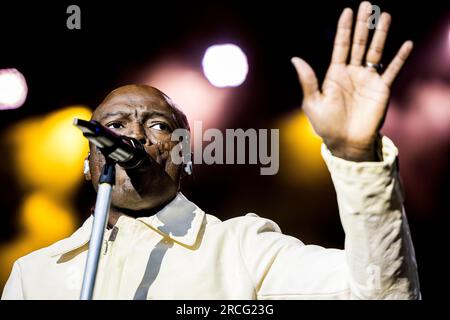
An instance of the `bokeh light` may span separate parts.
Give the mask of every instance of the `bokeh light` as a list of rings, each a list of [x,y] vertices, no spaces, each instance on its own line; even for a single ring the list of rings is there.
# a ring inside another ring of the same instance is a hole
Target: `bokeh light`
[[[80,181],[84,158],[88,152],[88,142],[82,135],[81,131],[72,125],[73,118],[90,119],[91,112],[88,108],[81,106],[74,106],[54,112],[43,118],[29,119],[20,123],[11,131],[10,136],[15,147],[15,162],[18,178],[28,187],[42,189],[59,196],[70,193]]]
[[[24,201],[21,211],[21,225],[29,237],[38,239],[47,245],[56,239],[61,239],[70,235],[76,225],[76,221],[74,213],[65,206],[65,203],[60,203],[44,192],[38,192],[31,193]]]
[[[231,93],[229,88],[220,89],[213,86],[209,83],[201,73],[201,71],[194,68],[177,60],[168,60],[159,63],[145,72],[137,82],[153,86],[161,90],[173,100],[187,116],[191,128],[193,128],[194,121],[203,121],[203,128],[216,127],[227,122],[227,117],[232,114]]]
[[[449,26],[448,33],[448,47],[450,51],[450,28]],[[449,54],[450,56],[450,53]]]
[[[287,183],[298,184],[305,184],[309,185],[320,184],[327,177],[328,171],[321,155],[321,148],[322,140],[315,132],[305,114],[301,111],[297,111],[281,120],[278,125],[280,129],[281,146],[280,150],[281,156],[281,176]]]
[[[14,173],[17,181],[21,182],[24,195],[17,212],[20,232],[15,238],[0,247],[0,281],[5,282],[11,270],[13,262],[20,257],[69,236],[74,232],[79,222],[72,205],[75,190],[82,181],[83,162],[88,152],[88,143],[79,130],[72,125],[73,118],[90,119],[92,110],[84,106],[71,106],[51,113],[43,117],[27,119],[14,126],[7,137],[11,144],[12,159],[15,166]]]
[[[202,62],[203,70],[206,77],[213,85],[220,88],[225,87],[236,87],[241,85],[246,79],[248,71],[248,65],[247,58],[243,51],[237,46],[233,44],[222,44],[220,45],[214,45],[208,48],[205,53]]]
[[[18,213],[21,232],[13,241],[0,246],[0,261],[3,261],[0,265],[0,280],[4,283],[8,276],[15,260],[33,251],[47,246],[70,235],[75,230],[78,223],[76,216],[72,209],[63,202],[59,203],[50,195],[44,192],[37,191],[32,193],[25,198]]]
[[[0,110],[13,109],[21,107],[23,104],[25,102],[28,90],[25,78],[18,70],[13,68],[9,69],[0,69]]]
[[[436,204],[436,195],[440,192],[445,193],[441,185],[448,186],[448,182],[444,173],[448,170],[450,138],[450,85],[444,81],[423,79],[410,84],[405,100],[393,100],[388,110],[385,123],[382,132],[394,141],[400,151],[399,162],[408,197],[408,202],[413,209],[431,215]]]

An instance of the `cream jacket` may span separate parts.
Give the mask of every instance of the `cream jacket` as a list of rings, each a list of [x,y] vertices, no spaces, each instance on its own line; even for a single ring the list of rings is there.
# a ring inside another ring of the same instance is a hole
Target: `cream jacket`
[[[344,250],[327,249],[314,245],[304,245],[299,239],[283,234],[276,223],[252,213],[224,221],[205,213],[181,194],[155,215],[136,219],[121,215],[114,229],[106,230],[93,299],[419,299],[420,295],[416,262],[408,226],[402,205],[403,199],[396,161],[397,149],[387,137],[382,138],[383,161],[358,163],[336,158],[322,145],[322,154],[329,169],[336,191],[341,221],[346,235]],[[1,299],[79,299],[93,218],[92,215],[72,236],[16,260]]]

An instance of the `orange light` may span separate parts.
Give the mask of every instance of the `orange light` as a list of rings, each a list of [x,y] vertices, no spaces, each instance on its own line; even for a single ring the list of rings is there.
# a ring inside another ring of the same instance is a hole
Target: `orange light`
[[[74,214],[68,205],[58,203],[54,198],[43,192],[36,192],[27,197],[24,201],[19,213],[19,220],[22,227],[21,232],[14,240],[0,247],[0,261],[3,261],[0,265],[0,288],[6,281],[11,271],[12,265],[17,259],[33,251],[47,246],[70,235],[75,230],[77,222]]]
[[[282,166],[281,175],[287,180],[293,182],[304,182],[310,184],[320,182],[327,172],[326,167],[321,155],[321,148],[322,140],[314,131],[308,119],[304,113],[299,111],[282,120],[279,125],[280,129],[281,145],[281,156]]]
[[[17,180],[21,182],[29,194],[25,195],[18,214],[22,232],[10,242],[0,248],[0,285],[4,284],[11,270],[13,262],[19,258],[33,251],[49,245],[68,236],[73,233],[78,223],[76,215],[72,210],[71,199],[76,188],[82,180],[83,176],[82,171],[83,163],[88,151],[88,143],[79,130],[72,125],[73,118],[90,119],[91,111],[85,106],[72,106],[52,113],[42,118],[26,119],[12,129],[9,137],[11,142]]]
[[[50,114],[42,119],[27,120],[19,124],[11,133],[11,137],[14,142],[16,170],[20,181],[24,183],[26,187],[38,188],[59,197],[69,194],[81,181],[83,161],[88,152],[88,143],[79,130],[72,125],[73,118],[89,119],[92,113],[87,107],[77,106],[63,109]]]

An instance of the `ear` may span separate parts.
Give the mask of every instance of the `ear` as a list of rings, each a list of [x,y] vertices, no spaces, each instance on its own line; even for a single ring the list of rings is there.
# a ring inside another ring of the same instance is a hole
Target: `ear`
[[[92,179],[90,170],[89,161],[90,153],[87,154],[89,155],[85,158],[84,163],[84,168],[83,170],[86,182],[87,181],[91,181]]]

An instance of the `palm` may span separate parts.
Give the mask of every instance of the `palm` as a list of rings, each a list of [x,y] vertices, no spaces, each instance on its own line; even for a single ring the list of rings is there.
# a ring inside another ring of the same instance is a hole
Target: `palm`
[[[377,73],[374,73],[361,66],[343,65],[331,65],[323,84],[321,98],[317,102],[318,106],[313,106],[308,114],[308,116],[315,130],[324,140],[328,140],[333,137],[337,137],[356,142],[365,142],[369,143],[377,129],[383,117],[389,96],[389,89]]]
[[[327,146],[338,153],[344,149],[360,150],[364,152],[372,148],[386,110],[390,93],[390,87],[410,52],[412,48],[412,42],[406,42],[383,74],[379,75],[375,69],[362,66],[362,59],[365,54],[368,34],[367,22],[370,12],[370,3],[364,1],[360,6],[355,30],[350,62],[346,64],[350,50],[350,37],[352,29],[352,9],[345,9],[339,20],[332,60],[321,88],[319,88],[317,78],[311,67],[304,61],[299,58],[294,58],[293,62],[297,70],[304,94],[303,108],[317,134],[321,136]],[[376,64],[380,61],[390,22],[390,14],[382,13],[376,31],[366,57],[367,61]]]

